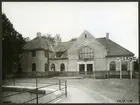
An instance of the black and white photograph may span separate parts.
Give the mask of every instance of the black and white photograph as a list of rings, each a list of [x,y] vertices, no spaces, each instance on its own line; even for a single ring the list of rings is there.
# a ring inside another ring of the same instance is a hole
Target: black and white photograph
[[[53,103],[57,104],[62,103],[121,103],[132,103],[139,104],[139,66],[138,43],[138,2],[2,2],[2,75],[2,103],[19,104],[27,104],[31,103],[36,104],[42,104]]]

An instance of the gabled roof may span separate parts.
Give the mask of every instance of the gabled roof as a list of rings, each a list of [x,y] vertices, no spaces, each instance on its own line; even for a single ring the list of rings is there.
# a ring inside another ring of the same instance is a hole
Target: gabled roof
[[[116,56],[134,56],[134,54],[128,50],[116,43],[109,39],[107,39],[104,37],[102,38],[96,38],[102,45],[106,47],[108,51],[107,56],[107,57]]]
[[[116,57],[121,56],[134,56],[134,54],[128,50],[116,43],[109,39],[105,39],[107,38],[105,37],[101,38],[96,38],[98,42],[102,44],[106,49],[107,47],[108,52],[107,55],[107,57],[111,57],[116,56]],[[69,49],[73,44],[76,40],[74,41],[62,42],[57,46],[55,48],[55,52],[63,52]],[[65,53],[61,56],[63,57],[67,57],[67,54]]]
[[[73,40],[59,43],[58,45],[54,47],[54,52],[64,52],[63,53],[62,55],[61,58],[56,58],[57,59],[67,58],[67,50],[73,45],[76,40],[76,39]],[[55,56],[57,54],[53,53],[51,56],[51,58],[55,58]]]

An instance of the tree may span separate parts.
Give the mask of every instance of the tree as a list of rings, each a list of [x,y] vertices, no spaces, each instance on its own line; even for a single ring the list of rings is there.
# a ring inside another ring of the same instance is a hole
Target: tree
[[[137,60],[134,62],[134,71],[139,72],[139,59],[135,59]]]
[[[4,75],[13,73],[12,69],[13,70],[15,69],[16,71],[19,67],[20,69],[21,61],[20,63],[22,56],[21,57],[23,50],[24,49],[22,49],[24,45],[26,42],[25,38],[23,38],[21,34],[14,29],[13,25],[4,13],[2,13],[2,36],[3,34],[2,41],[2,55],[3,53],[2,59],[2,63],[3,71],[2,69],[3,76],[4,78]]]
[[[52,34],[48,34],[44,35],[41,37],[49,41],[51,44],[52,45],[54,46],[55,43],[54,39],[55,38],[50,35]]]

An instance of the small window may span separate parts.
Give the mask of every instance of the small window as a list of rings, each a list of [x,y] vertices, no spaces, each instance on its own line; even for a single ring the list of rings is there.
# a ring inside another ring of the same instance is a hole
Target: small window
[[[32,51],[32,57],[35,57],[36,55],[36,51]]]
[[[54,71],[55,71],[55,64],[52,64],[51,66],[51,70]]]
[[[65,70],[65,66],[63,62],[60,66],[60,70],[63,71]]]
[[[85,33],[85,38],[87,38],[87,35]]]
[[[45,57],[47,57],[47,51],[45,51]]]
[[[32,71],[36,71],[36,64],[34,62],[32,65]]]
[[[45,63],[45,71],[49,70],[48,69],[48,65],[49,64]]]

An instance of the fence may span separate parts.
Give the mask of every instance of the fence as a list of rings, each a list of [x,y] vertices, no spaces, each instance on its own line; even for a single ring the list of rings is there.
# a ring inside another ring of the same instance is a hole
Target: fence
[[[49,100],[47,103],[51,102],[55,100],[60,97],[65,95],[66,98],[67,96],[67,80],[61,81],[63,80],[57,80],[58,82],[53,83],[49,83],[49,85],[42,86],[38,87],[38,85],[40,82],[38,84],[38,78],[36,78],[35,83],[36,86],[35,89],[28,90],[24,91],[9,95],[5,96],[2,97],[3,104],[5,101],[3,101],[5,98],[10,97],[17,95],[22,94],[26,92],[31,92],[35,91],[36,97],[32,99],[26,101],[21,104],[25,104],[31,101],[36,100],[36,104],[40,103],[39,102],[39,98],[46,96],[50,94],[52,94],[58,91],[60,91],[64,90],[65,91],[64,94],[59,95],[59,96],[54,98],[54,99]],[[43,95],[39,96],[38,97],[38,93],[39,89],[44,88],[51,86],[53,86],[54,85],[58,85],[58,89],[55,90]],[[16,86],[16,80],[14,77],[13,81],[13,85]],[[65,85],[62,84],[63,82],[64,84]],[[22,83],[21,81],[20,83]],[[24,81],[23,83],[25,83]],[[29,83],[28,81],[27,83]],[[31,83],[33,83],[32,81]]]

